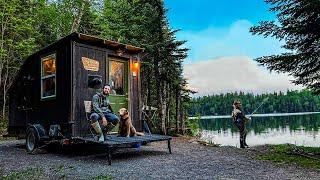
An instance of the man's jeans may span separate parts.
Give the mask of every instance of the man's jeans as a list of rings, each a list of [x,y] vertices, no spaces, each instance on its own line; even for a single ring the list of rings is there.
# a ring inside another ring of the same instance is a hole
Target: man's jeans
[[[104,112],[104,115],[107,121],[110,122],[114,122],[119,121],[118,115],[117,117],[114,113],[110,112],[106,112],[105,114]],[[90,116],[90,121],[91,119],[92,123],[94,123],[102,119],[98,113],[92,113]]]

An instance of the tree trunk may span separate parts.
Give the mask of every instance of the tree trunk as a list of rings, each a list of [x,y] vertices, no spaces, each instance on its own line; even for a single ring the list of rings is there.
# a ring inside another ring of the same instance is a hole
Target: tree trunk
[[[5,77],[3,85],[3,98],[2,113],[2,117],[5,117],[6,107],[6,101],[7,89],[7,85],[9,73],[9,62],[7,59],[6,64],[6,68]]]
[[[167,121],[166,125],[167,129],[167,133],[168,133],[168,129],[170,129],[171,128],[170,117],[171,97],[171,92],[172,92],[170,88],[170,84],[168,82],[167,87],[167,91],[168,89],[166,97],[167,101],[166,108],[166,123]]]
[[[176,91],[175,97],[176,95],[176,120],[175,124],[176,128],[176,133],[179,133],[180,129],[179,127],[180,113],[180,91],[178,88]]]
[[[85,4],[88,3],[90,3],[90,0],[83,0],[80,8],[79,9],[78,13],[79,14],[75,15],[71,30],[71,33],[76,32],[78,31],[81,21],[82,17],[84,13]]]

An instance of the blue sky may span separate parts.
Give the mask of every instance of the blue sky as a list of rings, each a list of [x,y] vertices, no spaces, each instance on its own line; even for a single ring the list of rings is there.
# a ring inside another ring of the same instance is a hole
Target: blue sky
[[[213,0],[200,0],[196,1],[192,0],[166,0],[165,4],[168,10],[168,16],[169,22],[172,28],[181,30],[177,35],[178,39],[188,40],[187,47],[191,49],[189,53],[189,60],[191,61],[208,60],[214,58],[228,56],[248,56],[254,58],[265,55],[284,52],[281,49],[281,43],[272,38],[265,39],[260,36],[252,36],[249,32],[249,28],[262,20],[275,20],[275,15],[268,11],[269,7],[263,0],[227,0],[223,1]]]
[[[238,20],[245,19],[249,20],[253,23],[256,23],[263,19],[270,20],[275,19],[275,15],[269,12],[268,13],[269,6],[261,0],[223,0],[225,1],[217,0],[197,0],[199,1],[191,0],[165,0],[165,4],[168,10],[169,8],[168,16],[170,23],[173,28],[180,28],[186,30],[192,30],[197,31],[211,26],[222,27],[227,27],[231,24]]]
[[[273,38],[265,38],[261,36],[254,36],[249,32],[249,28],[258,24],[259,21],[266,20],[276,20],[276,15],[268,11],[270,7],[262,0],[197,0],[165,0],[165,4],[168,11],[168,17],[170,25],[173,29],[182,29],[177,34],[177,38],[181,40],[187,40],[186,47],[190,49],[189,55],[184,64],[184,74],[188,81],[191,87],[195,88],[199,91],[199,95],[240,91],[260,93],[279,91],[285,91],[288,89],[301,89],[301,86],[296,86],[291,83],[292,77],[287,74],[270,73],[266,68],[259,66],[253,59],[266,55],[279,54],[285,51],[281,47],[283,43]]]

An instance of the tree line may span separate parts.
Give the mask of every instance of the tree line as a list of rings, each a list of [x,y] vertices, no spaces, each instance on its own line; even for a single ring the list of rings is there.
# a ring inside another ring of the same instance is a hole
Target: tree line
[[[189,116],[194,116],[199,115],[203,116],[214,115],[230,115],[233,108],[232,104],[234,100],[240,100],[245,114],[250,114],[261,105],[261,107],[254,113],[283,113],[306,112],[314,112],[320,110],[320,96],[314,95],[312,91],[308,90],[302,90],[300,91],[288,91],[284,94],[283,92],[266,94],[255,95],[251,93],[246,93],[240,92],[230,93],[215,95],[193,98],[188,108],[188,112]]]
[[[164,6],[163,0],[0,0],[0,103],[2,108],[1,119],[7,119],[7,92],[19,68],[28,55],[44,47],[73,32],[78,32],[92,35],[145,48],[145,52],[141,58],[142,62],[141,67],[141,85],[143,104],[158,108],[156,119],[151,119],[151,112],[147,113],[146,119],[154,130],[164,133],[171,127],[178,132],[184,128],[185,108],[189,99],[189,94],[187,89],[185,89],[186,81],[182,75],[182,62],[187,56],[188,49],[183,48],[185,41],[177,40],[175,34],[179,31],[174,29],[170,28],[166,14],[167,11]]]

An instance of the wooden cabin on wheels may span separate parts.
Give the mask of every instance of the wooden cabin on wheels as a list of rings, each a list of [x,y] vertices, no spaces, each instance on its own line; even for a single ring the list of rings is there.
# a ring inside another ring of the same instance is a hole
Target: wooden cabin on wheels
[[[32,151],[38,147],[41,143],[59,140],[64,144],[68,144],[78,142],[90,142],[105,145],[108,151],[109,163],[111,163],[111,149],[119,147],[127,147],[139,143],[144,143],[167,140],[169,150],[171,153],[170,144],[171,137],[152,134],[147,134],[144,136],[126,138],[112,135],[102,143],[100,143],[94,139],[90,130],[90,122],[88,122],[88,112],[85,111],[85,104],[90,107],[90,102],[97,89],[91,87],[92,80],[96,78],[101,78],[103,84],[110,84],[113,92],[109,97],[112,108],[115,112],[124,107],[128,109],[130,113],[134,127],[139,131],[143,130],[142,110],[142,106],[140,95],[140,61],[139,56],[145,49],[78,33],[73,33],[56,42],[28,57],[21,68],[9,91],[9,113],[8,136],[13,136],[21,138],[26,138],[26,147],[28,151]]]

